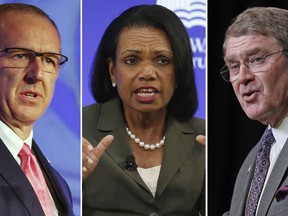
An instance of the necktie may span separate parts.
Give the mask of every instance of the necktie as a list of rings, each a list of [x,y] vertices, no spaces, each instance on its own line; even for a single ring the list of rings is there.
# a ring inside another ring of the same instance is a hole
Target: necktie
[[[18,154],[21,160],[21,167],[26,176],[30,182],[40,202],[44,212],[46,216],[50,216],[54,215],[54,211],[51,198],[49,192],[45,179],[38,163],[35,156],[32,153],[29,146],[25,143],[24,144],[22,148]]]
[[[261,140],[258,152],[256,157],[256,161],[253,179],[252,180],[249,193],[247,198],[245,210],[245,216],[254,216],[256,212],[257,207],[260,196],[265,180],[268,170],[270,163],[269,157],[270,155],[271,146],[272,144],[275,140],[271,129],[267,130],[266,130]]]

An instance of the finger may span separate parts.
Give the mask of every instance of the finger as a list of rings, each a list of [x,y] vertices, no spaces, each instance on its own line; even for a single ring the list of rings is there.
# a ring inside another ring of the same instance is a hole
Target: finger
[[[95,155],[94,157],[93,148],[93,147],[89,142],[89,141],[84,138],[82,138],[82,162],[84,166],[89,165],[93,163],[93,161],[97,159]]]
[[[82,155],[82,163],[84,166],[88,166],[92,164],[93,164],[94,161],[97,161],[97,158],[93,155],[88,156],[83,154]]]
[[[82,140],[82,180],[84,181],[93,171],[96,167],[103,153],[111,144],[114,138],[112,135],[108,135],[104,137],[94,149],[93,147],[91,152],[90,147],[89,149],[90,144],[92,146],[89,142],[89,141],[84,138]]]
[[[93,147],[89,142],[89,141],[82,137],[82,178],[83,180],[87,178],[92,172],[96,165],[96,163],[97,159],[93,152]],[[94,163],[95,160],[95,165],[91,165]]]
[[[114,138],[112,135],[108,135],[104,137],[94,149],[94,151],[93,149],[94,154],[98,160],[99,160],[103,153],[111,144]]]
[[[206,139],[207,138],[203,135],[199,135],[196,137],[196,141],[203,145],[205,145]]]
[[[89,150],[87,151],[92,151],[93,149],[93,147],[88,140],[83,137],[82,138],[82,148],[84,151]]]
[[[87,168],[84,166],[82,166],[82,172],[87,172]]]

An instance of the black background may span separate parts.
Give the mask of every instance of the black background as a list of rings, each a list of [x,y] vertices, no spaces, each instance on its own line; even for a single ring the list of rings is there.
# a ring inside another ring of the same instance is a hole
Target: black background
[[[218,216],[229,210],[233,189],[236,177],[242,163],[250,150],[260,138],[266,127],[258,122],[249,119],[242,110],[233,91],[231,84],[224,81],[220,76],[219,71],[224,64],[223,58],[222,47],[224,36],[226,29],[234,17],[249,7],[256,6],[270,6],[288,9],[288,0],[249,0],[208,0],[208,65],[207,69],[208,85],[208,118],[208,136],[207,140],[208,154],[208,216]]]

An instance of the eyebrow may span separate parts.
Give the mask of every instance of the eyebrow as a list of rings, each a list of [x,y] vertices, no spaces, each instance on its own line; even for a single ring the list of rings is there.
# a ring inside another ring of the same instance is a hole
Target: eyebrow
[[[143,52],[143,50],[135,49],[129,49],[125,50],[119,54],[123,55],[127,53],[136,53],[138,54]],[[173,55],[173,52],[169,50],[165,49],[160,49],[162,50],[157,50],[152,53],[158,54],[165,53],[172,55]]]
[[[119,54],[121,55],[125,55],[127,53],[141,53],[142,51],[138,49],[128,49],[124,50],[124,51]]]
[[[244,53],[248,56],[253,55],[259,52],[259,51],[263,51],[262,50],[260,47],[256,47],[252,49],[251,49]],[[262,49],[264,50],[266,49]]]
[[[254,48],[246,50],[245,49],[244,55],[245,53],[245,58],[250,57],[248,56],[254,55],[260,51],[262,51],[266,50],[265,48],[263,49],[259,47],[254,47]],[[235,55],[233,55],[229,57],[227,58],[228,57],[224,57],[225,62],[234,62],[235,60]]]

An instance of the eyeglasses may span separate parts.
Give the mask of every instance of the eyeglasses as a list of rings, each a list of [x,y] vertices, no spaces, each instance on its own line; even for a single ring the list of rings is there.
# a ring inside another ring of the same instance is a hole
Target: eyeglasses
[[[50,73],[57,73],[59,69],[59,66],[63,64],[68,61],[68,57],[65,56],[61,54],[50,52],[43,52],[45,53],[36,52],[32,50],[24,48],[1,48],[0,52],[5,53],[5,56],[8,60],[11,65],[9,66],[13,66],[19,68],[25,68],[32,62],[34,62],[36,57],[41,57],[43,68],[44,71]]]
[[[288,50],[283,50],[279,51],[262,56],[253,55],[249,57],[241,63],[241,62],[230,63],[221,68],[220,73],[223,79],[227,82],[232,82],[236,81],[239,77],[240,65],[243,64],[249,69],[251,73],[256,73],[263,72],[267,71],[270,65],[269,63],[272,63],[268,58],[279,53],[285,52],[288,51]]]

